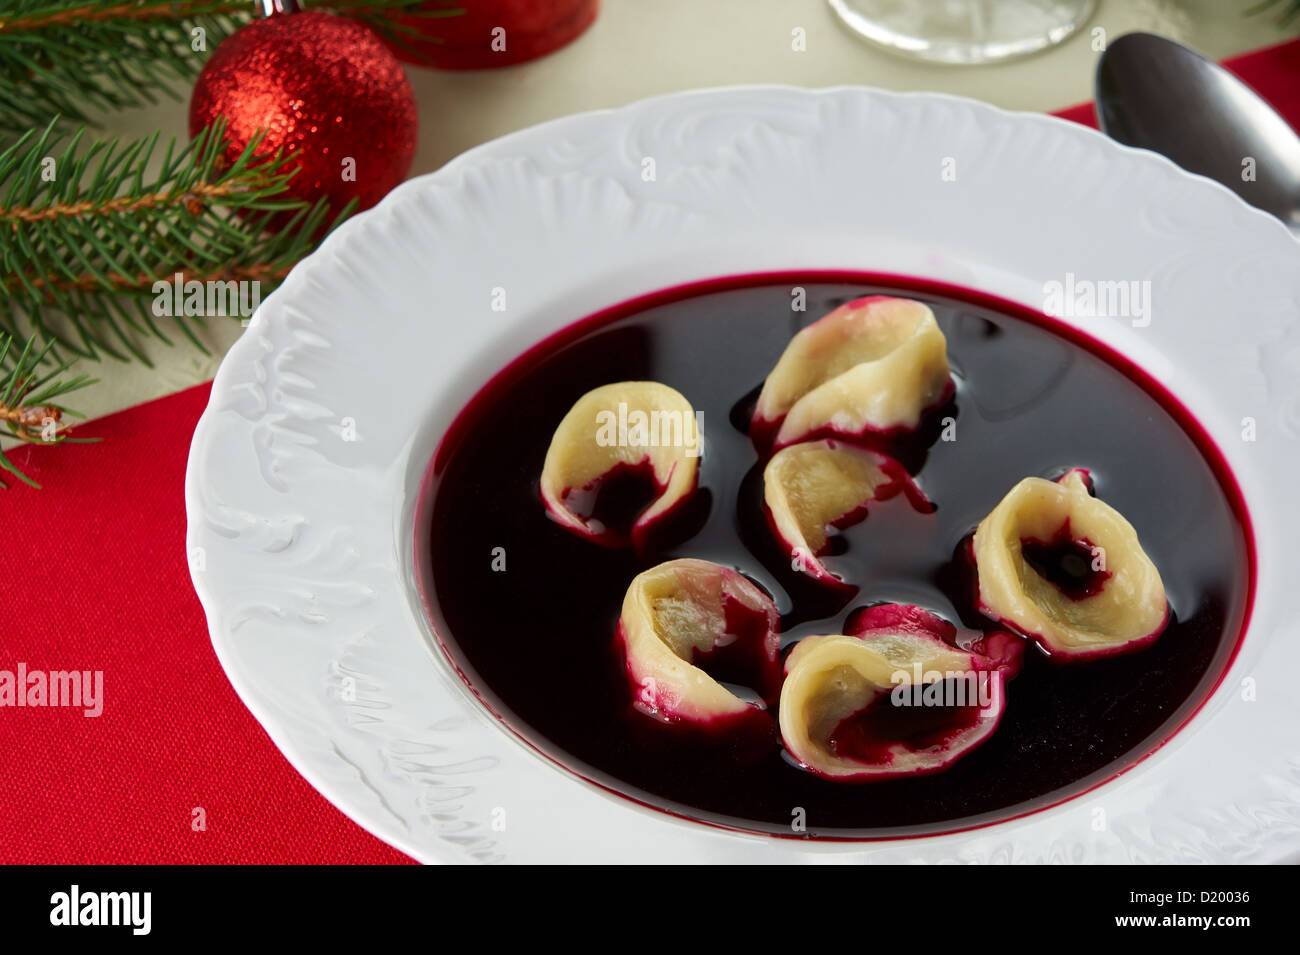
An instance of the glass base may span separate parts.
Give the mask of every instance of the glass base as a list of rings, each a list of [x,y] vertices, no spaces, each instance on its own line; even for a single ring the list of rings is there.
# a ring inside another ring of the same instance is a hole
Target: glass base
[[[995,62],[1032,54],[1058,44],[1079,29],[1095,11],[1097,0],[827,0],[830,7],[852,32],[894,53],[928,61],[959,65]]]

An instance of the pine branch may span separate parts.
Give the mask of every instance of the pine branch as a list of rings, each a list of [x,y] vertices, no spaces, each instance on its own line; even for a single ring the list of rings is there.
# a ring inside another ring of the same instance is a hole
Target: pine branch
[[[130,142],[85,142],[84,127],[67,137],[52,123],[42,131],[32,130],[0,149],[0,329],[18,339],[32,331],[55,346],[52,359],[66,355],[146,359],[141,342],[150,337],[172,344],[162,325],[170,324],[206,353],[193,328],[213,310],[177,314],[171,305],[175,283],[257,283],[243,300],[259,299],[337,223],[352,212],[353,204],[333,215],[323,200],[311,207],[286,195],[293,156],[257,157],[257,138],[231,164],[222,159],[226,144],[220,123],[181,147],[174,139],[165,147],[157,173],[148,173],[158,146],[158,134]],[[233,314],[225,297],[215,314]]]
[[[250,17],[251,5],[227,0],[9,0],[0,23],[0,129],[11,132],[43,124],[56,112],[73,122],[88,122],[90,111],[137,107],[157,103],[161,94],[176,99],[175,83],[193,80],[202,65],[205,54]]]
[[[139,107],[156,103],[160,96],[180,98],[175,86],[195,79],[209,51],[240,26],[253,20],[254,0],[5,0],[0,17],[0,132],[14,133],[42,125],[55,113],[72,123],[90,123],[92,111]],[[411,6],[420,0],[309,0],[304,6],[351,13],[382,32],[403,32],[383,16],[384,11]],[[434,17],[460,14],[460,9],[436,9],[415,14]]]
[[[1287,26],[1300,17],[1300,0],[1262,0],[1245,11],[1245,15],[1249,16],[1258,14],[1268,10],[1272,10],[1281,5],[1282,9],[1276,22],[1281,26]]]
[[[167,144],[158,172],[149,173],[159,135],[130,142],[84,142],[91,111],[152,105],[160,95],[179,98],[173,84],[194,79],[210,49],[253,17],[254,0],[3,0],[0,24],[0,419],[17,440],[58,443],[68,439],[63,416],[76,414],[52,402],[57,396],[94,382],[85,375],[59,380],[72,361],[62,355],[147,359],[141,341],[148,336],[172,344],[155,315],[162,290],[209,286],[208,311],[168,310],[167,320],[206,353],[191,324],[211,312],[211,286],[242,287],[273,286],[356,206],[331,211],[323,201],[310,207],[287,196],[291,157],[256,158],[256,139],[233,164],[222,160],[226,147],[220,126],[204,131],[187,145]],[[429,40],[413,27],[396,25],[384,12],[413,6],[421,0],[322,0],[318,6],[356,17],[398,44],[408,35]],[[445,6],[403,11],[424,18],[456,17],[464,10]],[[0,449],[0,469],[31,482]]]
[[[50,344],[37,349],[34,338],[28,338],[20,352],[14,348],[15,340],[0,331],[0,417],[13,437],[23,442],[43,444],[56,444],[69,441],[97,440],[69,438],[65,416],[83,417],[55,402],[60,396],[92,384],[95,380],[83,374],[64,380],[57,377],[69,369],[69,362],[61,362],[41,370],[47,361]],[[23,473],[0,448],[0,471],[7,471],[25,483],[40,488],[39,484]],[[7,484],[0,478],[0,488],[8,488]]]

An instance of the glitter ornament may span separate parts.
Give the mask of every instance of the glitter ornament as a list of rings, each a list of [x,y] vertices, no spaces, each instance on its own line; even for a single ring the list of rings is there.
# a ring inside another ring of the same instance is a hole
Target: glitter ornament
[[[524,62],[550,53],[573,41],[591,25],[598,13],[599,0],[449,0],[429,0],[409,12],[404,8],[387,14],[404,32],[388,44],[399,59],[415,64],[450,70],[495,68]],[[430,16],[450,8],[461,10],[457,16]]]
[[[224,159],[233,163],[258,131],[265,132],[256,154],[269,157],[279,151],[300,157],[287,168],[299,170],[288,183],[287,196],[313,202],[325,196],[335,213],[355,197],[361,210],[371,207],[407,176],[416,148],[417,113],[413,92],[400,64],[370,29],[354,20],[318,11],[300,11],[285,0],[266,0],[268,15],[239,29],[217,47],[199,75],[190,102],[189,124],[191,136],[220,117],[225,119],[229,143]]]

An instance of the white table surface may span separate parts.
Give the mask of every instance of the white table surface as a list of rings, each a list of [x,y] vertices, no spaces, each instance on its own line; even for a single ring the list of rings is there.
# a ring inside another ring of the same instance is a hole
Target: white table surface
[[[606,0],[593,27],[568,47],[540,60],[496,71],[451,72],[407,68],[420,109],[419,147],[411,175],[430,172],[464,150],[510,131],[570,113],[625,104],[652,95],[691,88],[748,83],[783,83],[811,87],[857,84],[900,90],[931,90],[971,96],[1011,109],[1049,111],[1090,99],[1095,60],[1093,29],[1101,27],[1110,39],[1136,29],[1165,34],[1218,59],[1281,41],[1297,32],[1279,27],[1276,12],[1248,17],[1242,14],[1255,0],[1103,0],[1087,28],[1057,48],[1015,63],[974,67],[936,66],[899,58],[867,44],[845,30],[821,0]],[[206,357],[182,338],[173,348],[154,341],[145,346],[156,367],[111,360],[78,363],[77,369],[102,379],[98,384],[69,397],[68,404],[92,418],[211,379],[222,354],[242,331],[236,319],[214,319],[201,335],[214,353]],[[105,115],[102,120],[106,135],[143,136],[160,127],[166,136],[186,137],[186,95],[151,109]],[[806,52],[792,51],[791,36],[797,26],[806,30]]]

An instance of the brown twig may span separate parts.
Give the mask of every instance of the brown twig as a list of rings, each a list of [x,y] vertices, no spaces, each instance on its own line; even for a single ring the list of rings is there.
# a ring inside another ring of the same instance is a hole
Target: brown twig
[[[13,33],[99,21],[124,20],[140,21],[155,20],[180,20],[195,17],[228,16],[252,12],[252,5],[248,2],[215,2],[211,0],[175,0],[175,2],[145,5],[135,2],[124,2],[109,6],[102,6],[94,2],[41,15],[0,19],[0,33]],[[340,10],[371,5],[373,0],[331,0],[330,8]],[[390,5],[400,7],[408,4],[398,2]]]
[[[272,266],[264,263],[244,266],[234,266],[206,273],[196,272],[183,266],[152,273],[141,272],[130,278],[114,272],[106,277],[115,291],[141,291],[152,288],[154,282],[171,280],[178,272],[184,281],[278,281],[287,275],[292,265]],[[72,278],[54,273],[43,276],[27,276],[28,282],[23,282],[20,276],[9,276],[4,283],[5,290],[12,291],[24,288],[90,291],[102,288],[104,283],[100,277],[88,272]]]
[[[13,426],[14,436],[26,441],[36,440],[33,434],[44,430],[47,421],[54,421],[56,434],[64,427],[61,423],[63,409],[54,405],[26,406],[22,402],[31,389],[33,382],[28,378],[19,382],[12,398],[13,406],[0,402],[0,420]]]
[[[68,203],[55,203],[40,208],[22,207],[0,207],[0,220],[9,220],[16,229],[18,223],[34,223],[59,218],[95,214],[127,213],[180,203],[196,216],[203,211],[203,200],[230,196],[236,192],[237,183],[229,181],[225,183],[197,183],[181,193],[152,193],[134,197],[122,197],[99,202],[86,200]]]
[[[62,416],[62,409],[52,405],[40,406],[19,406],[11,409],[0,402],[0,420],[13,424],[22,432],[41,428],[47,418],[59,423]]]
[[[137,3],[125,2],[112,6],[102,6],[92,2],[80,7],[74,7],[39,15],[0,20],[0,32],[19,32],[92,21],[119,20],[182,19],[188,16],[216,16],[247,12],[251,5],[239,2],[213,3],[209,0],[182,1],[145,7]]]

